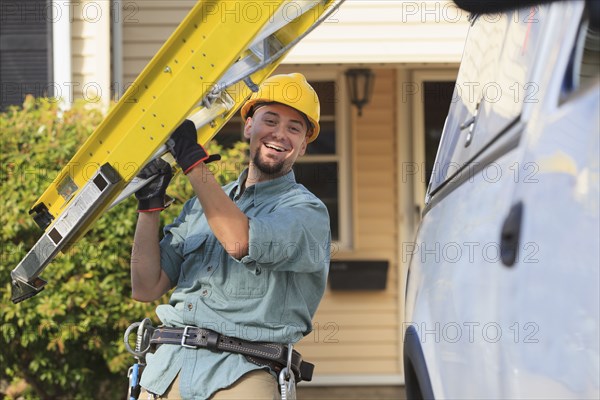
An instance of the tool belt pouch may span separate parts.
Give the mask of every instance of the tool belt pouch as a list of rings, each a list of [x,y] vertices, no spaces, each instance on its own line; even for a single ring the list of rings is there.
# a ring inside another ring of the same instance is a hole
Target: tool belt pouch
[[[265,366],[270,368],[278,374],[287,365],[288,351],[287,346],[279,343],[252,342],[222,335],[213,330],[187,326],[183,328],[163,327],[155,329],[150,340],[152,345],[173,344],[180,345],[187,348],[205,348],[217,352],[230,352],[244,355],[249,361],[259,366]],[[303,360],[301,355],[293,349],[291,360],[291,367],[297,382],[304,381],[311,381],[314,369],[314,365]]]

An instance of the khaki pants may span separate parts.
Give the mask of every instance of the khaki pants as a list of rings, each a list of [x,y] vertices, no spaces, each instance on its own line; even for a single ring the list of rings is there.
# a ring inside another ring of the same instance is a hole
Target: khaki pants
[[[263,370],[255,370],[244,375],[230,387],[220,390],[213,394],[209,399],[213,400],[275,400],[280,398],[276,377]],[[161,397],[148,393],[143,387],[138,400],[154,399],[175,400],[182,400],[179,390],[179,374],[167,390]]]

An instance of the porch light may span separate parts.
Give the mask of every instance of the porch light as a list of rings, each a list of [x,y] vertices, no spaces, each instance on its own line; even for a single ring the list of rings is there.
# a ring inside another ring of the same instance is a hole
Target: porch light
[[[370,100],[373,90],[375,74],[373,73],[371,69],[348,69],[345,74],[350,93],[350,102],[358,108],[358,116],[362,116],[362,109]]]

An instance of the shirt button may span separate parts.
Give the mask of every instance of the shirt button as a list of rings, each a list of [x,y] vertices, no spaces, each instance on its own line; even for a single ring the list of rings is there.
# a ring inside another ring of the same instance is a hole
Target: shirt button
[[[202,296],[207,296],[208,294],[208,289],[207,291],[206,289],[202,291]]]
[[[187,306],[188,310],[192,310],[193,309],[193,305],[190,303],[189,302]]]
[[[262,274],[260,273],[262,272],[260,268],[256,268],[255,274],[258,275]]]
[[[209,273],[212,269],[212,266],[208,266],[207,270]]]

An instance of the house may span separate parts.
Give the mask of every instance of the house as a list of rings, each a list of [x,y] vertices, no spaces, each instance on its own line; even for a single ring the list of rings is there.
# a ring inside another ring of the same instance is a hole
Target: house
[[[314,385],[393,385],[403,383],[402,350],[405,268],[412,251],[412,241],[422,208],[428,175],[432,169],[439,140],[450,101],[468,27],[467,14],[447,1],[348,1],[296,47],[279,68],[279,72],[301,71],[314,83],[322,102],[322,133],[299,163],[298,179],[324,199],[330,210],[334,238],[330,285],[314,321],[315,330],[297,346],[306,359],[317,364]],[[164,2],[144,0],[58,2],[42,0],[15,1],[2,4],[2,40],[0,50],[2,61],[2,105],[20,102],[25,93],[60,95],[67,103],[80,97],[103,106],[119,97],[160,47],[195,2],[190,0]],[[347,70],[370,70],[374,78],[371,97],[360,113],[351,102]],[[225,18],[244,17],[244,7],[253,2],[221,2],[218,11]],[[241,119],[235,117],[216,139],[224,142],[241,138]]]

